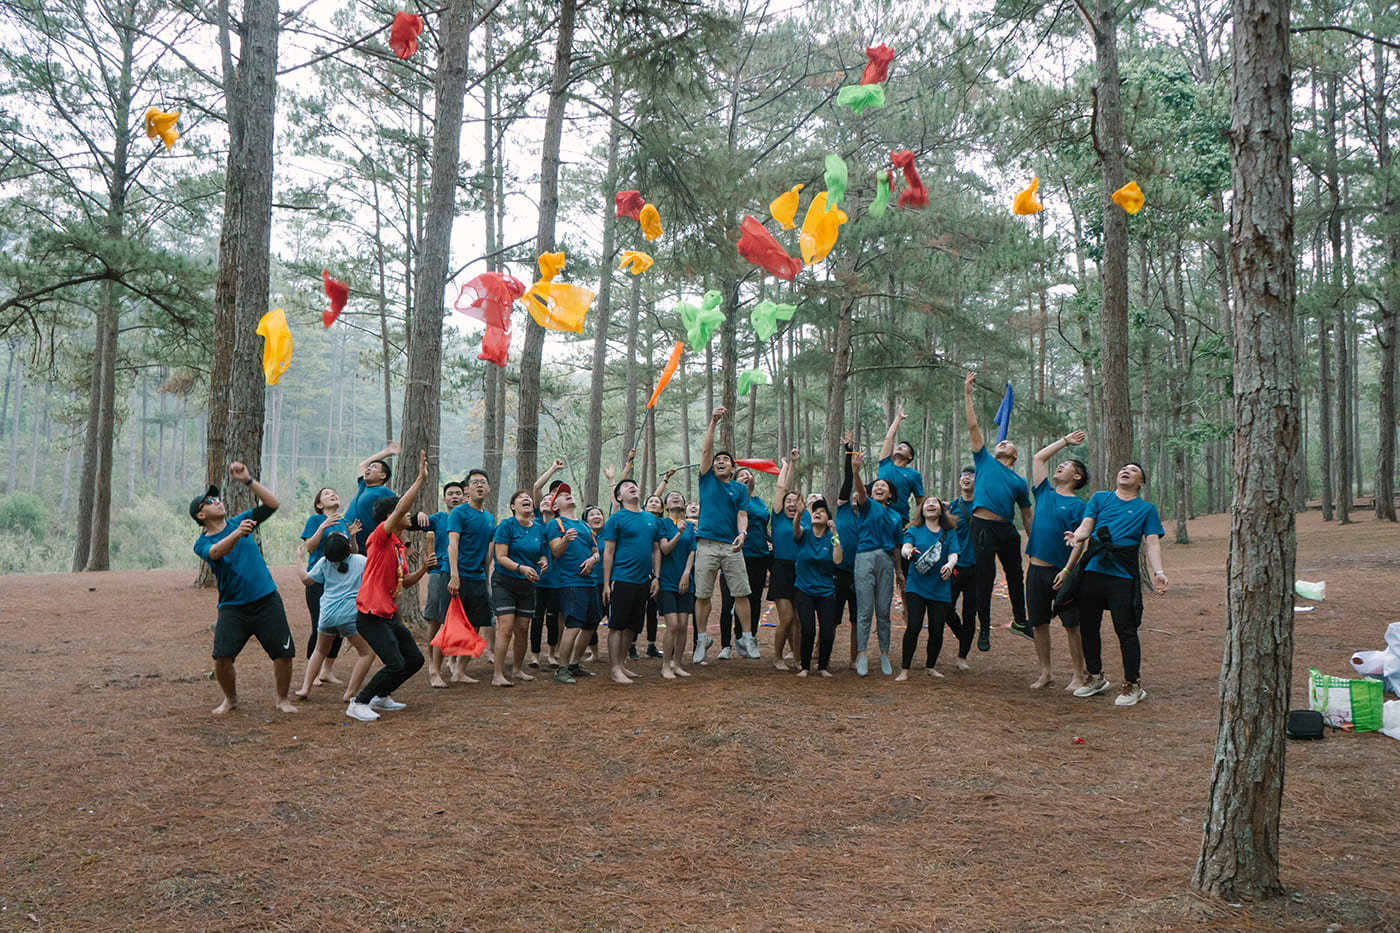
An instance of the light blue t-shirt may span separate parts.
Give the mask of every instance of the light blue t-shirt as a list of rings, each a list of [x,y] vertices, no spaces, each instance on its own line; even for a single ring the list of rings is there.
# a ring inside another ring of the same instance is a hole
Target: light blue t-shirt
[[[770,513],[768,506],[759,496],[750,495],[745,510],[749,516],[746,536],[742,551],[744,557],[762,557],[770,554],[768,524]]]
[[[1014,521],[1016,506],[1030,507],[1032,503],[1026,481],[1020,474],[995,458],[986,445],[974,452],[975,482],[973,508],[985,508],[1009,521]]]
[[[458,551],[458,573],[460,578],[481,581],[486,580],[486,562],[494,538],[495,522],[493,516],[464,502],[452,510],[447,523],[447,532],[459,534]]]
[[[220,606],[251,604],[277,590],[260,550],[250,535],[238,539],[229,553],[217,560],[211,560],[209,554],[213,546],[236,531],[244,520],[250,519],[253,513],[251,509],[226,519],[225,527],[216,534],[201,534],[193,546],[195,553],[210,565],[217,582]]]
[[[802,538],[795,543],[796,562],[795,585],[798,590],[814,598],[829,597],[835,595],[833,548],[833,533],[829,527],[820,538],[812,530],[809,524],[805,524]]]
[[[1139,497],[1123,500],[1113,491],[1106,490],[1094,494],[1087,505],[1084,517],[1096,520],[1093,534],[1096,538],[1100,528],[1107,528],[1114,547],[1139,545],[1145,536],[1152,535],[1165,536],[1156,505]],[[1086,566],[1086,570],[1123,578],[1133,579],[1135,575],[1119,567],[1116,561],[1104,555],[1096,555]]]
[[[603,542],[616,542],[610,579],[614,582],[624,582],[638,584],[650,582],[653,571],[653,548],[659,537],[659,528],[654,515],[643,511],[634,512],[624,508],[614,512],[608,519],[603,530]]]
[[[732,542],[738,535],[737,512],[744,507],[748,499],[747,486],[736,481],[721,482],[715,476],[712,468],[699,476],[700,517],[697,532],[697,538],[727,542]]]
[[[907,524],[909,520],[910,496],[921,497],[925,496],[922,474],[912,467],[895,465],[891,456],[880,460],[876,478],[884,480],[890,485],[894,495],[891,505],[900,516],[902,522]]]
[[[540,522],[533,522],[528,526],[523,525],[513,516],[502,521],[496,528],[494,535],[494,543],[507,545],[507,561],[511,566],[507,570],[498,554],[496,561],[496,572],[517,579],[525,579],[524,575],[517,569],[517,565],[532,566],[539,572],[539,561],[545,550],[545,542],[543,529]]]
[[[592,580],[581,572],[580,567],[593,553],[593,539],[591,531],[583,521],[560,516],[550,521],[546,527],[546,541],[551,542],[564,537],[567,530],[574,530],[577,536],[566,544],[563,554],[556,559],[550,550],[551,568],[555,568],[555,586],[561,588],[589,586]]]
[[[367,558],[359,554],[350,554],[346,559],[346,572],[340,572],[339,565],[330,563],[323,557],[307,572],[309,576],[324,587],[320,602],[320,611],[318,631],[328,631],[337,626],[355,622],[357,618],[356,599]]]
[[[959,555],[958,570],[965,570],[975,565],[975,551],[970,542],[970,524],[973,508],[973,503],[959,495],[947,503],[945,507],[949,514],[958,518],[958,524],[954,530],[957,538],[957,550]]]
[[[897,547],[901,541],[900,532],[903,524],[895,510],[866,496],[863,506],[856,507],[856,513],[860,522],[857,552],[890,551]]]
[[[1063,568],[1068,561],[1071,547],[1064,543],[1064,532],[1077,528],[1085,512],[1085,501],[1075,496],[1063,495],[1056,491],[1047,480],[1042,480],[1035,488],[1035,511],[1026,551],[1029,556],[1045,561],[1055,567]]]
[[[659,589],[666,592],[679,593],[679,584],[688,560],[696,545],[695,531],[688,521],[682,520],[679,527],[671,519],[665,518],[659,532],[665,541],[669,541],[676,536],[679,529],[679,539],[669,554],[662,552],[659,582]]]
[[[953,530],[933,530],[926,524],[905,529],[902,540],[913,545],[917,553],[910,557],[905,579],[905,590],[932,602],[951,602],[951,582],[942,578],[941,571],[953,554],[957,553],[957,536]],[[928,573],[919,573],[915,564],[925,552],[937,548],[942,554]]]

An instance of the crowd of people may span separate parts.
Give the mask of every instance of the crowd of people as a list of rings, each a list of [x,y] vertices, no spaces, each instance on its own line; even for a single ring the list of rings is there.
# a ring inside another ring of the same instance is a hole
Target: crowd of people
[[[989,652],[996,565],[1001,563],[1012,619],[1009,630],[1032,641],[1040,672],[1030,689],[1052,686],[1050,625],[1057,616],[1068,638],[1071,674],[1066,688],[1082,698],[1111,692],[1102,659],[1101,619],[1107,610],[1120,646],[1123,674],[1114,703],[1130,707],[1144,699],[1138,631],[1142,620],[1141,544],[1158,595],[1168,588],[1159,544],[1164,533],[1156,507],[1140,496],[1148,478],[1140,463],[1123,464],[1111,488],[1081,499],[1090,471],[1081,459],[1051,460],[1087,440],[1082,430],[1063,436],[1033,455],[1030,484],[1016,469],[1019,449],[1007,439],[986,447],[972,399],[974,374],[963,387],[972,463],[962,470],[950,501],[926,494],[915,448],[898,436],[905,415],[900,405],[883,438],[876,472],[867,479],[865,455],[845,436],[843,482],[835,502],[798,489],[798,450],[781,460],[771,506],[758,495],[757,474],[714,445],[725,408],[713,410],[703,439],[696,500],[667,487],[674,469],[646,499],[628,466],[612,486],[610,507],[580,506],[568,484],[554,478],[566,464],[557,458],[529,490],[514,491],[500,522],[485,509],[491,478],[479,468],[442,487],[443,510],[431,515],[413,509],[427,474],[427,454],[420,454],[415,481],[398,497],[389,488],[395,444],[364,460],[348,507],[331,487],[318,490],[302,535],[306,567],[297,566],[313,626],[300,690],[290,693],[296,648],[276,585],[251,534],[281,503],[238,462],[229,465],[230,480],[247,484],[259,505],[229,517],[215,485],[190,503],[189,515],[202,528],[193,550],[213,568],[219,595],[213,654],[224,714],[238,705],[234,660],[252,636],[273,661],[278,709],[289,713],[319,685],[343,686],[348,717],[367,722],[405,707],[392,693],[426,665],[432,687],[474,682],[467,657],[423,652],[397,613],[400,594],[428,576],[423,614],[435,635],[457,600],[467,621],[485,638],[492,686],[508,688],[552,667],[554,682],[570,685],[602,673],[614,684],[633,684],[641,634],[666,681],[690,677],[715,645],[708,625],[717,589],[720,597],[718,660],[759,659],[764,586],[774,607],[773,666],[801,677],[829,677],[836,630],[843,617],[849,622],[852,668],[861,678],[871,674],[870,632],[874,622],[880,673],[907,682],[921,636],[926,639],[925,671],[938,679],[946,627],[957,641],[956,669],[967,670],[972,645]],[[898,655],[892,660],[892,607],[901,592],[906,626]],[[344,641],[357,652],[353,670],[343,682],[335,670]],[[428,532],[432,550],[417,557],[404,541],[407,531]],[[606,653],[606,670],[591,669]]]

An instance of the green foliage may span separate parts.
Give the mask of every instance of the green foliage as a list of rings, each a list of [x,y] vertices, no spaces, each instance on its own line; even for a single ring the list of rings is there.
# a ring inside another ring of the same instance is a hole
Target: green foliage
[[[0,535],[12,536],[17,539],[37,542],[43,537],[47,529],[46,511],[42,502],[35,494],[23,491],[16,491],[0,499]]]

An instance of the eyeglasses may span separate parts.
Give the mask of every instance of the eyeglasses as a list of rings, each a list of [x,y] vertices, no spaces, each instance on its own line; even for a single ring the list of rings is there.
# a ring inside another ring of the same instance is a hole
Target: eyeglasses
[[[221,501],[218,497],[208,496],[201,500],[201,506],[218,503]]]

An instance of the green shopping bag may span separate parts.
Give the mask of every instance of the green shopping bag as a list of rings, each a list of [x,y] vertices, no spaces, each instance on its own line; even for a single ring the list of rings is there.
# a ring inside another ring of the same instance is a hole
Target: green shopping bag
[[[1309,708],[1320,712],[1326,722],[1336,728],[1343,728],[1358,732],[1377,731],[1382,727],[1384,686],[1382,681],[1371,678],[1351,679],[1326,675],[1316,669],[1309,668]]]

